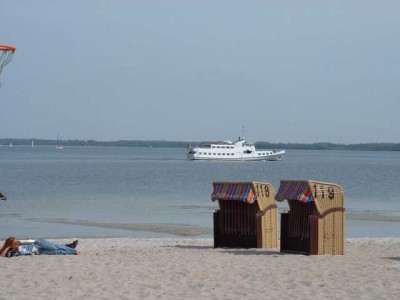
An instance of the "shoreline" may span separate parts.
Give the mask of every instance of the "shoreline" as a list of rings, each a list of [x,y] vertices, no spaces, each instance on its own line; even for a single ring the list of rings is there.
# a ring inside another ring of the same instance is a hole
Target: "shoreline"
[[[153,223],[103,222],[88,220],[79,220],[64,218],[28,218],[21,215],[0,214],[0,225],[2,229],[1,239],[7,236],[18,236],[22,238],[37,238],[46,237],[51,238],[68,237],[91,238],[121,238],[125,237],[150,238],[173,238],[177,237],[186,238],[213,238],[213,224],[201,225],[165,223]],[[351,238],[361,238],[365,237],[380,238],[390,237],[393,238],[400,238],[400,216],[396,215],[390,215],[383,212],[348,212],[346,215],[346,237]],[[278,225],[278,237],[280,227]]]
[[[295,254],[281,253],[278,249],[249,249],[213,248],[213,240],[208,238],[91,238],[80,240],[77,248],[83,254],[75,256],[44,256],[2,258],[2,267],[0,287],[3,291],[9,290],[7,299],[68,299],[72,298],[103,299],[244,299],[308,299],[312,297],[318,299],[397,299],[400,292],[399,274],[400,270],[400,238],[368,238],[346,239],[345,255],[333,255],[310,256]],[[67,239],[54,240],[61,243],[71,241]]]

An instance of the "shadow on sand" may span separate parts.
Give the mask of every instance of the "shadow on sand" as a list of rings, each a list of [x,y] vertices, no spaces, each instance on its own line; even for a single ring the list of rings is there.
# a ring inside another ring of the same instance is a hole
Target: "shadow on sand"
[[[255,249],[235,248],[237,249],[229,248],[215,248],[212,246],[208,246],[188,245],[176,245],[172,246],[166,246],[169,247],[184,249],[191,249],[206,250],[210,250],[214,249],[218,252],[220,252],[237,255],[283,255],[286,253],[282,253],[279,251],[260,249]]]
[[[400,257],[382,257],[385,259],[397,261],[400,261]]]

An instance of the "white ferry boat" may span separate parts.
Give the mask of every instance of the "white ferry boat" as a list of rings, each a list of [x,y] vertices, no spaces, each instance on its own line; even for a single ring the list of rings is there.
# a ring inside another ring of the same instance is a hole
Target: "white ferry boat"
[[[188,160],[216,160],[239,161],[256,161],[261,160],[276,161],[281,160],[284,154],[285,154],[285,150],[256,150],[256,149],[253,143],[248,143],[243,136],[242,138],[238,137],[240,138],[234,142],[227,141],[216,143],[209,144],[202,146],[191,147],[190,145],[188,146],[187,157]]]

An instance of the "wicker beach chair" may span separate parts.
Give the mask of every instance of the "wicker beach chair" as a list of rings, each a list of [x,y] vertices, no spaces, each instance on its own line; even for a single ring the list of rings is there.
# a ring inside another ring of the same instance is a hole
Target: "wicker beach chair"
[[[274,201],[275,191],[274,187],[270,183],[252,182],[214,182],[211,197],[211,201],[218,201],[219,209],[214,212],[214,247],[251,248],[277,248],[277,207]]]
[[[334,183],[330,183],[307,180],[281,180],[279,189],[276,195],[276,201],[283,201],[288,199],[289,211],[281,214],[281,235],[280,246],[281,252],[296,252],[314,255],[325,254],[344,255],[345,239],[344,235],[345,221],[344,196],[342,188]]]

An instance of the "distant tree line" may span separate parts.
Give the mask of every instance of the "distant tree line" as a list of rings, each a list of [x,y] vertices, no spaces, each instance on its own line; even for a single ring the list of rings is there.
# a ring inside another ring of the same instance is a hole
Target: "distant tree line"
[[[311,150],[349,150],[372,151],[400,151],[400,143],[372,143],[350,144],[346,144],[324,143],[314,143],[310,144],[302,143],[276,143],[260,142],[255,143],[256,148],[265,149],[288,149]]]
[[[257,149],[287,149],[310,150],[351,150],[374,151],[400,151],[400,143],[372,143],[350,144],[320,143],[314,143],[310,144],[304,143],[280,143],[256,142],[255,144]],[[62,146],[92,146],[115,147],[144,147],[179,148],[185,148],[189,145],[199,145],[212,143],[212,141],[204,141],[200,142],[192,141],[174,141],[152,140],[129,140],[107,141],[85,140],[62,140]],[[20,145],[31,145],[32,141],[33,140],[35,146],[46,145],[57,145],[57,140],[36,139],[26,139],[2,138],[0,141],[0,145],[7,146],[11,143],[15,146]]]

